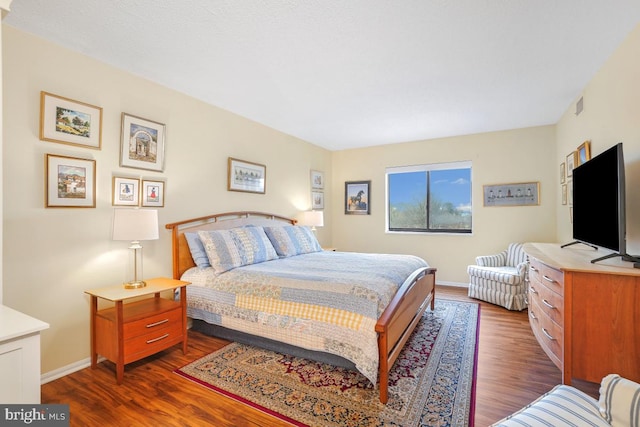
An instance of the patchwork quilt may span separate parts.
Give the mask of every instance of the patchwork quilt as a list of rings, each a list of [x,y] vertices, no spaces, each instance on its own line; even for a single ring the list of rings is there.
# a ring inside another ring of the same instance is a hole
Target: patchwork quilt
[[[188,316],[231,329],[268,338],[307,349],[335,354],[353,362],[358,370],[375,385],[377,381],[379,356],[375,328],[377,320],[407,277],[417,269],[429,266],[422,258],[409,255],[353,253],[348,252],[318,251],[247,265],[218,273],[211,267],[195,267],[185,272],[181,279],[191,282],[187,294]]]

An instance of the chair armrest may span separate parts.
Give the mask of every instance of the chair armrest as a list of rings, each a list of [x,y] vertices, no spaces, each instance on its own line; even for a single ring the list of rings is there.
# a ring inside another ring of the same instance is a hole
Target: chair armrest
[[[506,250],[498,254],[492,255],[480,256],[476,257],[476,265],[480,266],[489,267],[494,267],[505,266],[506,262],[507,251]]]
[[[519,263],[516,267],[518,273],[523,279],[527,278],[529,269],[529,265],[528,261],[527,261]]]

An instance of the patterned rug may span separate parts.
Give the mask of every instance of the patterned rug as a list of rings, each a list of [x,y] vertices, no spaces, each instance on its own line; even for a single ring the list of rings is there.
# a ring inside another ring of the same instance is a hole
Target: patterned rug
[[[389,400],[386,405],[380,404],[378,390],[358,372],[276,353],[241,344],[232,343],[175,371],[179,375],[299,426],[324,427],[337,426],[473,426],[479,309],[479,304],[436,299],[435,311],[427,310],[390,372]]]

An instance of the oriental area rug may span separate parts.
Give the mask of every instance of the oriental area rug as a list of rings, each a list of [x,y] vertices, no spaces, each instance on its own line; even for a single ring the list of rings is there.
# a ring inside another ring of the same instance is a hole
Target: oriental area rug
[[[390,372],[388,404],[380,404],[378,390],[359,372],[281,354],[237,343],[230,344],[175,371],[179,375],[232,398],[298,426],[323,427],[354,426],[460,426],[473,427],[479,315],[479,304],[436,299],[435,311],[427,310]]]

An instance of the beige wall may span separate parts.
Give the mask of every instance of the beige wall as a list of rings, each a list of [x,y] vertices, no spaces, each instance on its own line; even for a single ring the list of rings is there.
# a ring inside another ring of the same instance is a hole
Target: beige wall
[[[618,142],[622,142],[625,159],[627,220],[627,252],[633,255],[640,255],[640,173],[640,79],[640,54],[640,25],[638,25],[614,53],[585,88],[582,94],[584,109],[581,114],[575,116],[575,105],[570,106],[557,125],[557,165],[565,161],[566,156],[586,140],[591,140],[592,157],[597,155]],[[557,214],[558,232],[558,242],[570,242],[572,236],[569,207],[558,204]]]
[[[128,253],[126,242],[117,242],[110,239],[113,208],[111,204],[111,175],[166,179],[165,208],[159,208],[160,240],[144,243],[145,277],[171,275],[169,231],[164,229],[165,223],[212,213],[239,210],[258,210],[291,216],[310,207],[310,169],[324,171],[327,184],[331,185],[331,155],[328,151],[118,70],[4,25],[3,29],[4,97],[4,258],[3,290],[5,304],[49,323],[52,327],[42,335],[43,373],[89,358],[89,301],[83,290],[119,283],[123,280]],[[42,90],[103,107],[103,141],[101,151],[39,140],[39,95]],[[45,153],[91,158],[97,161],[97,205],[95,209],[44,209],[44,159]],[[120,128],[122,111],[167,125],[166,167],[163,173],[119,167]],[[229,156],[265,164],[267,168],[266,195],[226,191],[227,160]],[[329,244],[331,217],[319,231],[320,243]],[[326,209],[331,209],[331,200],[325,200]]]
[[[333,176],[332,199],[334,210],[333,244],[341,250],[416,254],[424,258],[433,266],[438,268],[438,283],[467,284],[466,266],[473,263],[476,255],[497,253],[514,241],[554,241],[556,232],[555,216],[557,193],[557,179],[556,166],[549,161],[555,154],[555,126],[539,127],[375,147],[343,151],[333,153]],[[385,167],[458,161],[470,160],[472,164],[473,235],[436,234],[385,234]],[[539,206],[517,207],[483,207],[483,185],[490,184],[525,182],[540,181],[541,202]],[[371,216],[344,215],[344,181],[371,180]]]

